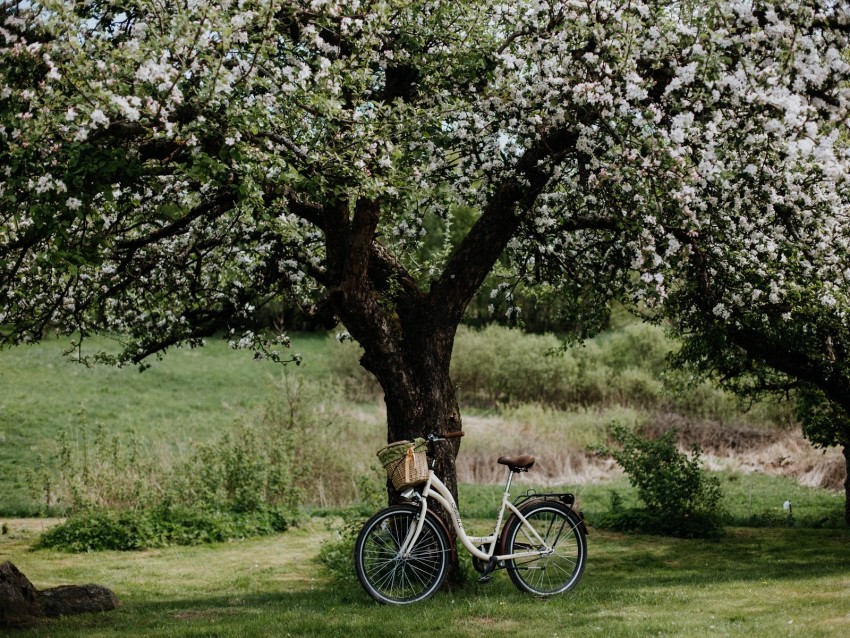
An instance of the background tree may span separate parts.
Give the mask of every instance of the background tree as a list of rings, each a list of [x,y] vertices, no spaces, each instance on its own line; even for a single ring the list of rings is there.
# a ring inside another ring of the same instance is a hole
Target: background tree
[[[137,363],[170,347],[222,332],[235,344],[278,358],[275,339],[251,330],[255,311],[288,295],[331,325],[339,320],[364,349],[363,363],[385,390],[389,441],[461,427],[449,366],[455,330],[476,291],[497,262],[519,279],[558,291],[572,314],[592,317],[639,272],[643,303],[665,300],[679,288],[664,278],[687,274],[701,253],[695,240],[751,225],[770,227],[764,215],[782,215],[814,244],[825,229],[846,227],[846,151],[839,130],[846,118],[847,9],[832,2],[801,2],[778,14],[770,3],[532,0],[495,5],[477,2],[205,0],[0,1],[0,171],[0,294],[4,343],[38,340],[52,328],[84,337],[97,330],[122,336],[122,352],[93,358],[116,363]],[[446,239],[461,211],[474,221],[426,261],[419,249],[429,225],[443,224]],[[776,254],[744,241],[734,252],[745,264],[772,269]],[[455,489],[454,450],[446,446],[437,459],[445,481]],[[773,277],[749,281],[768,296]],[[821,155],[831,159],[826,171],[813,168]],[[813,210],[825,217],[810,226]]]
[[[638,301],[657,307],[684,345],[674,362],[702,376],[708,375],[746,398],[780,394],[796,400],[805,435],[817,446],[842,446],[848,472],[845,484],[845,520],[850,526],[850,321],[850,182],[848,178],[848,99],[850,95],[850,66],[846,55],[850,20],[846,7],[831,13],[829,3],[754,3],[748,10],[739,9],[708,31],[700,28],[691,48],[681,49],[664,90],[672,101],[664,110],[671,116],[663,134],[670,140],[681,139],[679,159],[691,177],[663,192],[665,203],[646,217],[655,230],[654,247],[636,260],[650,288],[638,292]],[[718,67],[700,52],[718,38],[739,39],[748,49],[733,49],[732,64]],[[745,96],[731,97],[744,86]],[[718,92],[731,98],[717,100]]]

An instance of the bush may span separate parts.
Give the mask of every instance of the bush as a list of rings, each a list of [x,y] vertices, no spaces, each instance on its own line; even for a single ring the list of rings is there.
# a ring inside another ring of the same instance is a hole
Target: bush
[[[665,335],[662,329],[652,324],[639,322],[623,326],[618,330],[609,332],[602,335],[597,339],[601,347],[600,358],[604,364],[614,370],[637,369],[646,370],[651,376],[658,377],[665,369],[669,353],[673,350],[675,343]]]
[[[351,510],[344,513],[341,523],[332,523],[331,530],[334,534],[332,538],[321,545],[319,556],[319,562],[327,568],[331,576],[337,584],[353,585],[357,582],[353,562],[355,541],[366,519],[358,510]]]
[[[492,325],[479,331],[462,327],[458,330],[453,353],[451,375],[459,387],[459,397],[465,403],[490,406],[500,403],[542,402],[552,405],[564,405],[571,401],[579,370],[576,362],[570,354],[559,352],[561,342],[553,335],[528,335],[519,330]]]
[[[602,447],[599,451],[614,458],[623,469],[644,505],[643,509],[624,509],[619,499],[612,496],[611,513],[599,523],[616,529],[657,533],[687,537],[712,535],[720,530],[721,512],[717,509],[722,495],[718,479],[707,475],[701,467],[699,446],[693,446],[690,457],[676,449],[676,430],[670,430],[656,439],[644,439],[622,425],[614,424],[609,427],[609,435],[615,445]]]
[[[329,359],[329,370],[333,378],[342,385],[345,395],[353,401],[360,402],[367,402],[372,401],[383,396],[383,390],[373,375],[366,371],[360,364],[360,359],[363,354],[363,349],[359,344],[349,339],[340,342],[331,344],[332,354]]]
[[[36,544],[36,548],[51,548],[74,552],[112,550],[127,551],[177,545],[188,545],[235,540],[285,531],[294,521],[294,517],[287,511],[272,509],[259,509],[251,512],[213,511],[200,510],[183,507],[160,507],[152,510],[95,510],[73,515],[63,524],[49,529],[40,536]]]
[[[587,341],[583,344],[564,351],[562,342],[554,335],[529,335],[518,330],[492,325],[478,331],[461,327],[456,338],[452,363],[452,378],[459,386],[461,400],[467,403],[490,406],[501,403],[537,402],[561,408],[596,405],[629,405],[646,408],[658,407],[663,400],[659,375],[671,346],[659,328],[642,324],[637,324]]]

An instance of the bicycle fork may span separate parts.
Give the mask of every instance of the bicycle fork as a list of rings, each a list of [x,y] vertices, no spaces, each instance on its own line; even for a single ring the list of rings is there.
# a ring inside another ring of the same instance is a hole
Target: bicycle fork
[[[398,557],[402,559],[408,559],[413,548],[420,535],[425,519],[426,514],[425,509],[426,506],[424,500],[417,517],[417,523],[415,527],[411,527],[408,531],[406,537],[398,551]]]

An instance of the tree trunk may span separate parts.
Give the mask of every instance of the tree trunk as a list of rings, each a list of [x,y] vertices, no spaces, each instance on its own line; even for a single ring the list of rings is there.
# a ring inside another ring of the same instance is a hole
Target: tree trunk
[[[442,434],[461,430],[461,419],[455,388],[450,379],[449,370],[454,335],[436,335],[427,330],[417,337],[412,330],[406,331],[404,339],[399,343],[400,357],[390,361],[383,357],[371,357],[368,348],[361,362],[364,367],[376,376],[384,391],[387,414],[387,443],[424,437],[431,433]],[[459,441],[437,443],[435,471],[457,500],[457,477],[455,463]]]

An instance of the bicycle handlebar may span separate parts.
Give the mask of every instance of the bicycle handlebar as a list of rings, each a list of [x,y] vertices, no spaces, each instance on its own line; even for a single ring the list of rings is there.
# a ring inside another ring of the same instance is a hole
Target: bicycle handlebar
[[[462,437],[466,434],[462,431],[456,431],[443,434],[437,434],[433,433],[428,435],[428,440],[432,442],[437,441],[445,440]]]

